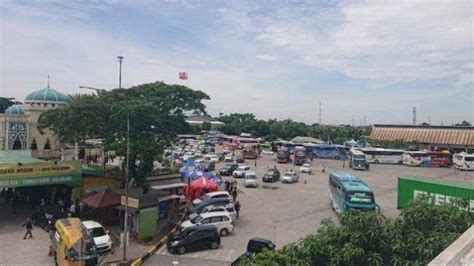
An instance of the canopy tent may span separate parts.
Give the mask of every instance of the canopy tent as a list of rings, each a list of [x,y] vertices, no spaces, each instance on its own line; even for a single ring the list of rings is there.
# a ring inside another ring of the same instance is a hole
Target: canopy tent
[[[188,184],[195,180],[200,179],[198,178],[204,177],[218,185],[222,184],[223,180],[222,179],[211,172],[205,172],[201,165],[197,165],[192,161],[187,161],[180,169],[181,177],[181,181]]]
[[[198,198],[202,195],[211,192],[218,191],[218,185],[205,177],[201,177],[193,181],[186,187],[185,192],[188,197],[192,200]]]
[[[97,192],[93,192],[86,194],[82,201],[85,205],[93,209],[101,209],[105,208],[114,207],[121,204],[121,196],[118,194],[114,192],[109,189],[105,189]]]

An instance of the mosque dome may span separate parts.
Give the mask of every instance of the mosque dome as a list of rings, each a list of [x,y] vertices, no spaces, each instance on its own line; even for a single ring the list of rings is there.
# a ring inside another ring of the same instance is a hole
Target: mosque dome
[[[25,103],[66,103],[71,101],[71,97],[67,95],[59,92],[49,87],[45,88],[37,91],[35,91],[27,95],[25,99]]]
[[[23,108],[19,105],[12,105],[5,110],[5,114],[10,115],[23,115],[24,113],[24,112]]]

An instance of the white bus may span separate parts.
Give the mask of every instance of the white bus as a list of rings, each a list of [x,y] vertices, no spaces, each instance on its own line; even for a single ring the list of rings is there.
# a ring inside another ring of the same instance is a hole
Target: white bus
[[[403,159],[402,157],[405,151],[404,150],[394,149],[372,148],[363,148],[365,149],[360,149],[366,156],[367,162],[377,164],[381,163],[386,164],[401,164],[403,163]]]
[[[453,159],[453,163],[454,167],[460,170],[474,170],[474,154],[468,154],[464,152],[460,152],[462,153],[454,154]]]

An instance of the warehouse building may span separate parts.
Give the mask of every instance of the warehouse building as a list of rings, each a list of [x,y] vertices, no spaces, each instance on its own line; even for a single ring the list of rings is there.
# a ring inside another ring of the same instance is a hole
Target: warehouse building
[[[371,132],[370,139],[378,141],[389,141],[402,140],[408,143],[415,143],[423,145],[427,145],[430,149],[442,148],[470,150],[474,149],[474,127],[435,126],[401,125],[374,125]]]

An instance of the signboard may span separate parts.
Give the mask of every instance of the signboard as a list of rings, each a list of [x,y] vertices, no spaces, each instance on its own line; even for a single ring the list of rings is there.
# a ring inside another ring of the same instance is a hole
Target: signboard
[[[28,163],[24,165],[14,165],[10,164],[0,165],[0,187],[14,187],[31,186],[46,185],[67,183],[70,184],[80,184],[82,176],[80,169],[80,162],[67,162],[59,164],[56,164],[48,162],[43,163]]]
[[[139,207],[139,200],[134,198],[128,197],[128,206],[134,208],[138,209]],[[126,202],[126,198],[125,196],[121,196],[121,205],[125,206],[127,205]]]

